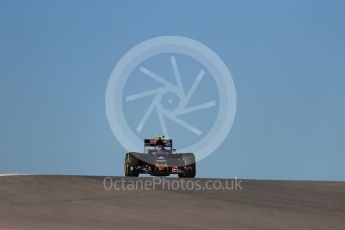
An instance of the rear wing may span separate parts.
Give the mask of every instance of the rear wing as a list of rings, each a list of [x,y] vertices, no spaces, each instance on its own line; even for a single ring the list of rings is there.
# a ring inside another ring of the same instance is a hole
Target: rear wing
[[[158,145],[161,140],[163,144],[166,147],[172,148],[172,139],[163,139],[159,140],[155,139],[144,139],[144,145],[145,149],[147,147],[154,147]]]

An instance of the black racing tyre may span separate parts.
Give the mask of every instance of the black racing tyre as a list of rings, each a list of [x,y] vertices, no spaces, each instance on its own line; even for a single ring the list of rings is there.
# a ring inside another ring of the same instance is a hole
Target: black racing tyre
[[[184,166],[187,166],[191,168],[192,169],[188,172],[178,174],[178,177],[183,178],[194,178],[196,175],[196,168],[195,157],[193,153],[186,153],[188,154],[183,154],[182,159],[183,157]]]
[[[139,176],[139,172],[137,168],[138,166],[139,160],[132,154],[134,153],[126,153],[125,161],[124,166],[125,176],[128,177],[137,177]]]

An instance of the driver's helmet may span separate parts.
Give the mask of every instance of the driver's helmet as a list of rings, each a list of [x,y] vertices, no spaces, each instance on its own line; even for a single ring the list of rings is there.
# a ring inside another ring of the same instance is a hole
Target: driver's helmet
[[[161,134],[157,134],[155,137],[155,139],[160,140],[160,139],[164,139],[165,137],[165,136]]]
[[[164,140],[164,135],[156,135],[156,142],[157,146],[159,146],[163,149],[165,144],[164,143],[163,138]]]

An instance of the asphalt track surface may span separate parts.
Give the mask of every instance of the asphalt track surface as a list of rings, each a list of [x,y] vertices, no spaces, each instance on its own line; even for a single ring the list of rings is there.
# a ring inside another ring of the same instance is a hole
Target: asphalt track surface
[[[210,229],[325,229],[333,230],[345,228],[345,182],[315,182],[293,181],[264,181],[244,180],[239,184],[243,189],[231,190],[231,180],[219,180],[215,185],[228,183],[228,189],[198,190],[196,188],[189,190],[193,184],[206,185],[208,179],[196,179],[186,180],[182,183],[189,183],[189,189],[181,188],[181,180],[176,178],[168,179],[164,183],[156,181],[156,187],[150,186],[153,178],[129,178],[123,183],[116,183],[116,189],[105,190],[103,177],[61,176],[6,176],[0,178],[0,229],[71,229],[75,230],[82,229]],[[107,189],[117,181],[121,181],[123,177],[114,177],[105,184]],[[174,189],[166,187],[168,183],[175,183]],[[209,186],[213,183],[217,179],[210,179]],[[132,190],[131,186],[136,184],[136,189]],[[140,185],[145,185],[148,190]]]

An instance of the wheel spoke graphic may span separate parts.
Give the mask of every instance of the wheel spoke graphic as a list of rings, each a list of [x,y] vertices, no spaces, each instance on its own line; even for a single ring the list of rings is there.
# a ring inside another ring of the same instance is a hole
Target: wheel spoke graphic
[[[146,75],[159,82],[167,87],[170,91],[174,92],[178,92],[178,90],[176,86],[171,83],[167,81],[163,78],[157,74],[151,71],[144,67],[141,67],[139,70]]]
[[[179,115],[180,115],[189,113],[201,110],[210,108],[215,106],[216,104],[216,102],[214,101],[210,101],[212,102],[209,102],[195,106],[190,107],[186,109],[179,111],[174,114]]]
[[[169,139],[169,136],[168,131],[166,125],[166,120],[165,122],[163,107],[161,105],[157,105],[156,107],[158,116],[159,118],[159,120],[162,131],[166,137],[167,138]]]
[[[189,124],[176,116],[172,113],[168,111],[165,110],[164,113],[165,117],[166,116],[173,121],[177,123],[186,129],[192,132],[197,135],[202,135],[202,131],[201,131],[198,129]]]
[[[180,74],[176,60],[175,56],[172,56],[170,57],[172,66],[173,67],[174,75],[178,85],[178,95],[181,99],[185,97],[184,89],[181,78]]]
[[[138,131],[136,132],[141,132],[142,129],[150,115],[158,102],[159,102],[160,96],[158,93],[153,100],[152,101],[152,102],[149,107],[146,111],[142,119],[138,125],[136,129]]]
[[[128,102],[134,100],[135,100],[152,95],[157,94],[162,94],[167,91],[167,88],[165,87],[161,87],[163,88],[159,88],[151,90],[136,94],[132,95],[126,97],[126,102]]]
[[[185,94],[183,86],[177,63],[175,56],[170,56],[171,63],[178,86],[178,87],[171,83],[166,80],[159,75],[144,67],[140,67],[139,70],[147,76],[166,86],[164,87],[154,89],[131,95],[126,97],[126,102],[128,102],[152,95],[156,95],[155,96],[150,105],[145,112],[143,117],[139,123],[136,129],[137,132],[140,133],[154,109],[156,110],[158,117],[161,130],[168,138],[168,132],[165,117],[166,117],[175,122],[184,128],[192,132],[197,135],[202,135],[202,131],[194,127],[177,116],[184,114],[186,114],[210,108],[215,106],[217,102],[212,101],[195,106],[185,108],[194,94],[198,87],[206,72],[202,68],[200,71],[189,90],[186,96]],[[178,95],[179,100],[180,99],[178,107],[174,112],[169,111],[164,109],[161,103],[162,95],[169,91]]]
[[[203,77],[205,73],[203,69],[199,72],[199,73],[197,77],[193,83],[189,91],[188,92],[186,97],[181,100],[179,107],[180,110],[183,110],[186,106],[188,103],[190,99],[193,95],[195,91]]]

